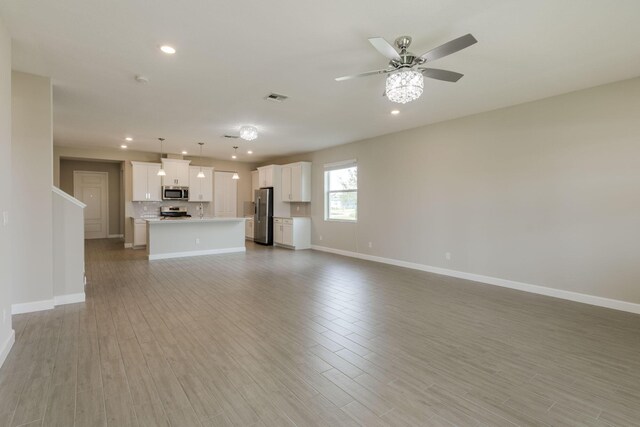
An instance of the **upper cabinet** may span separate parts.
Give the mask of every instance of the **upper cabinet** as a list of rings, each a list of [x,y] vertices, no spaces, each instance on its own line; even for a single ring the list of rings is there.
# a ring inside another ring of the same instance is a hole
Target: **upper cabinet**
[[[281,166],[281,177],[282,183],[281,200],[284,202],[311,202],[311,162],[297,162]]]
[[[268,165],[270,166],[258,167],[258,188],[267,187],[274,187],[274,177],[276,170],[280,166],[274,165]]]
[[[138,162],[132,161],[132,184],[133,188],[132,197],[132,201],[161,201],[161,177],[157,175],[162,165],[155,163]]]
[[[190,160],[170,159],[166,159],[162,159],[162,165],[166,175],[162,177],[162,186],[189,186],[189,168]]]
[[[211,167],[205,167],[189,166],[189,202],[213,202],[213,173],[214,169]],[[204,178],[198,178],[198,173],[202,170],[205,176]]]

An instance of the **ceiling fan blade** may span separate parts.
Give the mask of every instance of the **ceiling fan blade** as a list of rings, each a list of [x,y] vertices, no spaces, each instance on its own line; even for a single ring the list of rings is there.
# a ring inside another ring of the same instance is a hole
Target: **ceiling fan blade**
[[[420,56],[420,58],[428,62],[433,61],[457,52],[474,44],[478,41],[470,34],[468,34],[448,42],[433,49]]]
[[[394,60],[400,61],[400,57],[396,49],[383,38],[379,37],[371,38],[368,39],[375,49],[379,51],[383,55],[389,59]]]
[[[451,71],[439,69],[425,68],[419,68],[424,76],[434,79],[450,82],[456,82],[463,77],[463,74]]]
[[[352,79],[360,77],[364,77],[372,75],[383,74],[389,73],[390,72],[394,70],[388,69],[384,69],[382,70],[378,70],[366,72],[354,75],[344,76],[336,78],[334,79],[337,81],[343,81]]]

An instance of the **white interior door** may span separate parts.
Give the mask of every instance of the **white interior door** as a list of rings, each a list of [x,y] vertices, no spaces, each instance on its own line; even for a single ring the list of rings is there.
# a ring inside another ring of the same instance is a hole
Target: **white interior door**
[[[104,238],[108,237],[108,172],[96,172],[74,171],[74,197],[87,205],[84,211],[84,219],[85,239],[89,239]]]
[[[237,180],[232,180],[233,172],[220,172],[216,171],[214,174],[214,215],[217,217],[237,217]]]

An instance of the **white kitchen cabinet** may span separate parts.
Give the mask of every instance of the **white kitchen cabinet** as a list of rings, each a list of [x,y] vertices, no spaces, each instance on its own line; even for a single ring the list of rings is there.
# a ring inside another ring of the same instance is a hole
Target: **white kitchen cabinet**
[[[255,197],[255,191],[260,188],[259,181],[259,174],[258,170],[256,170],[251,172],[252,187],[251,194],[251,200],[253,201]]]
[[[254,236],[254,219],[252,218],[246,218],[245,221],[245,238],[248,240],[253,240]]]
[[[286,247],[293,249],[310,249],[310,234],[311,236],[310,218],[306,217],[301,217],[285,218],[279,217],[274,219],[274,245]]]
[[[276,165],[268,165],[270,166],[258,167],[258,181],[259,187],[274,187],[274,182],[278,182],[273,179],[277,169],[280,167]]]
[[[283,202],[311,202],[311,162],[297,162],[281,166],[281,197]]]
[[[189,168],[190,160],[170,159],[161,159],[163,168],[165,171],[166,175],[162,177],[162,186],[181,186],[185,187],[189,186]]]
[[[210,167],[189,166],[189,202],[213,202],[213,175],[214,169]],[[204,178],[198,178],[197,176],[201,169],[205,176]]]
[[[162,165],[155,163],[138,162],[132,161],[132,201],[162,201],[161,192],[161,177],[157,175]]]
[[[131,218],[133,225],[133,247],[142,247],[147,245],[147,224],[145,220],[141,219]]]

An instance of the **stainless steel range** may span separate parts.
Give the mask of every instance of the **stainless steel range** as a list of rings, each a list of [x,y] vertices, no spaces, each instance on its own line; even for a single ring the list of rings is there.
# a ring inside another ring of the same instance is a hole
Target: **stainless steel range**
[[[186,219],[192,217],[189,215],[186,207],[178,206],[164,206],[160,208],[160,215],[161,219],[166,220],[173,220]]]

